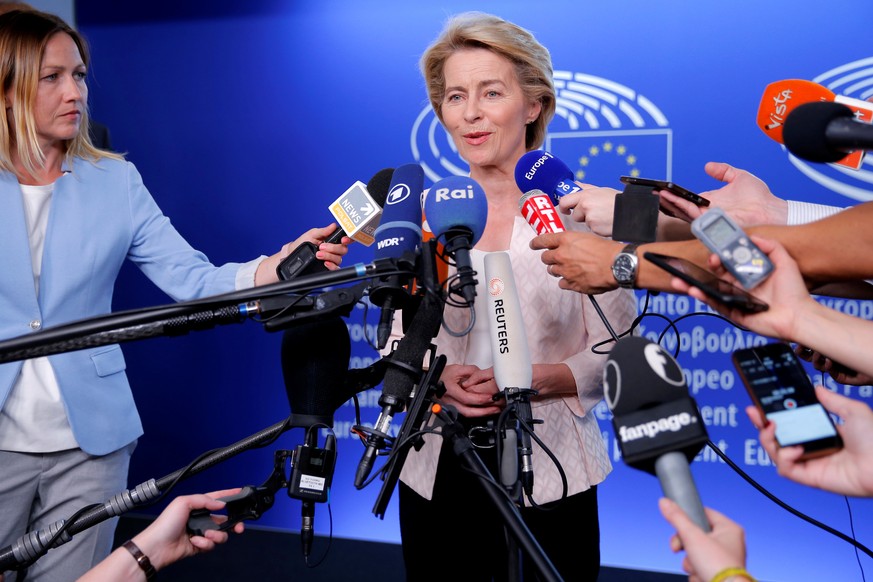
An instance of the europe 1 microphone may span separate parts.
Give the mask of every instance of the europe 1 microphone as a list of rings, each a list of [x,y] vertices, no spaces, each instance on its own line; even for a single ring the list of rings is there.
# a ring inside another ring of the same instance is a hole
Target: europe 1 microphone
[[[374,232],[380,221],[382,209],[386,198],[393,173],[393,168],[385,168],[376,173],[366,185],[357,181],[328,207],[339,226],[324,242],[334,244],[340,243],[343,237],[347,236],[369,247],[374,241]],[[306,240],[281,261],[277,269],[277,274],[280,280],[289,280],[299,276],[322,272],[327,269],[323,261],[316,258],[318,246]]]
[[[679,505],[693,521],[705,531],[711,530],[688,465],[708,441],[707,432],[694,400],[690,397],[682,370],[674,358],[658,344],[638,336],[628,336],[618,341],[609,354],[604,372],[604,389],[606,402],[613,415],[613,427],[625,463],[632,467],[657,475],[665,495]]]
[[[527,192],[533,190],[540,190],[552,197],[553,203],[558,203],[561,197],[581,190],[580,186],[576,183],[574,174],[566,164],[549,152],[541,150],[533,150],[523,155],[516,164],[515,171],[515,180],[517,185],[522,192]]]
[[[424,172],[419,164],[407,164],[397,168],[394,172],[383,210],[382,220],[375,232],[376,248],[373,259],[398,259],[406,255],[413,257],[422,240],[421,220],[422,216],[421,194],[424,188]],[[394,275],[378,278],[369,289],[370,302],[381,308],[380,320],[377,328],[377,350],[384,348],[390,335],[395,308],[403,309],[409,296],[404,287],[405,283],[399,276]]]
[[[517,434],[510,438],[501,463],[501,479],[504,484],[514,483],[520,477],[522,487],[527,495],[532,495],[534,482],[531,437],[527,427],[532,428],[533,422],[529,399],[535,393],[532,389],[532,366],[521,308],[509,254],[505,252],[492,252],[483,257],[486,285],[488,292],[488,310],[494,380],[508,403],[514,403],[518,420],[526,426],[518,426]],[[517,469],[516,454],[521,460],[520,475]],[[509,448],[515,438],[521,445]]]
[[[424,199],[424,213],[430,232],[443,242],[445,251],[454,258],[459,278],[458,285],[450,289],[450,293],[460,293],[467,305],[472,305],[476,294],[476,282],[470,258],[470,251],[482,236],[487,222],[488,206],[485,193],[481,186],[471,178],[458,176],[451,176],[436,182],[428,191]]]
[[[333,434],[328,435],[323,447],[318,446],[318,426],[333,427],[333,413],[352,395],[347,393],[346,379],[351,349],[348,328],[340,316],[328,319],[302,323],[287,329],[283,334],[281,349],[281,360],[284,383],[292,414],[307,428],[305,443],[293,451],[291,473],[288,486],[288,496],[301,500],[301,541],[304,558],[310,554],[314,535],[314,503],[327,501],[336,462],[336,440]]]

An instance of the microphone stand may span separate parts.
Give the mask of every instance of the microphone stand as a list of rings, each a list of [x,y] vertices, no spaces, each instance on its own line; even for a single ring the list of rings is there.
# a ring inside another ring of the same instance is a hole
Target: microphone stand
[[[201,472],[244,451],[270,443],[291,428],[306,427],[322,424],[333,425],[333,418],[313,415],[291,414],[287,419],[226,447],[207,453],[188,467],[176,471],[159,479],[151,479],[129,490],[118,493],[101,505],[83,509],[81,514],[67,520],[60,520],[43,529],[29,532],[7,547],[0,549],[0,572],[19,569],[33,562],[50,549],[62,545],[71,540],[73,535],[106,520],[120,515],[135,508],[147,505],[178,482]],[[291,455],[291,451],[277,451],[274,473],[263,486],[256,488],[247,487],[239,494],[227,499],[228,520],[220,527],[228,528],[243,519],[256,519],[273,504],[273,495],[278,489],[287,485],[288,481],[280,470],[286,458]],[[202,529],[215,529],[219,527],[202,513],[194,512],[188,525],[193,534]],[[63,533],[55,538],[63,527]]]

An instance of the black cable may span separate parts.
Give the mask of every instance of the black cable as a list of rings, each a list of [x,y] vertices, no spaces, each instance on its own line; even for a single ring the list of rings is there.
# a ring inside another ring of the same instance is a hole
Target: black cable
[[[783,502],[755,481],[738,466],[728,457],[709,439],[706,444],[724,461],[745,480],[769,499],[790,513],[815,526],[849,543],[869,556],[873,558],[873,552],[868,548],[856,540],[831,527],[816,520],[804,514]]]
[[[843,496],[846,502],[848,513],[850,526],[852,533],[852,538],[857,539],[855,531],[852,510],[847,496]],[[866,581],[865,573],[858,553],[858,549],[856,546],[854,550],[859,569],[861,573],[862,581]]]

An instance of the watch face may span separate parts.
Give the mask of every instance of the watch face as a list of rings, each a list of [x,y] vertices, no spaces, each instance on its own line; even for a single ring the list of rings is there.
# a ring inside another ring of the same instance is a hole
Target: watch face
[[[619,283],[629,283],[633,281],[635,273],[635,261],[633,256],[628,254],[622,253],[616,257],[613,267],[613,272],[614,276]]]

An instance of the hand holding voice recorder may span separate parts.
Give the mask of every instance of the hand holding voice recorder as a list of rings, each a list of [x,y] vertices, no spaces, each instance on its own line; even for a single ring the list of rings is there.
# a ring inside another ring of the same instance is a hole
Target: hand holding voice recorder
[[[724,267],[734,276],[742,287],[748,290],[763,282],[772,272],[774,267],[768,256],[755,245],[737,223],[718,207],[714,207],[691,222],[691,232],[714,253],[718,254]]]

